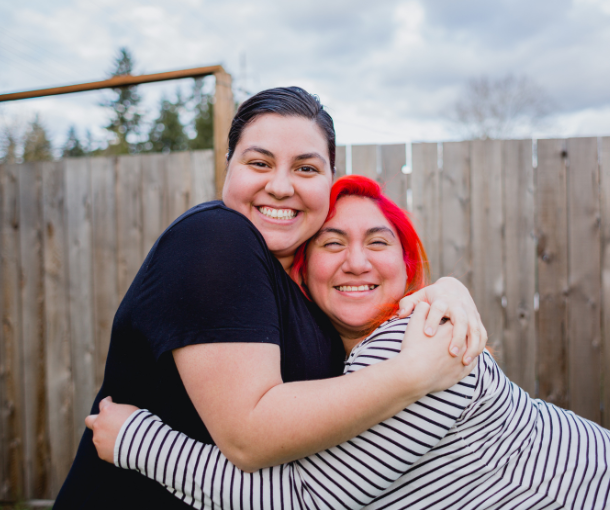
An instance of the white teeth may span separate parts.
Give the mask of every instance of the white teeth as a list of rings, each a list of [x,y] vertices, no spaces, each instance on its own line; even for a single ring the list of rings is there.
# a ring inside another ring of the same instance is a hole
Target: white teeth
[[[374,290],[379,285],[362,285],[360,286],[341,286],[337,287],[339,291],[344,292],[359,292],[363,291]]]
[[[297,216],[297,211],[290,209],[278,209],[262,206],[257,209],[264,215],[271,218],[278,219],[292,219]]]

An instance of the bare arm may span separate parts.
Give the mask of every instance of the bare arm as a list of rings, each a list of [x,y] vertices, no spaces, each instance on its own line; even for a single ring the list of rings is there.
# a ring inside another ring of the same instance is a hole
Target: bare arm
[[[430,370],[436,361],[429,359],[436,353],[420,341],[417,348],[405,348],[394,358],[359,371],[348,377],[283,384],[280,374],[280,355],[278,346],[263,344],[211,344],[190,346],[174,351],[175,361],[190,398],[221,451],[240,469],[251,471],[301,458],[343,442],[395,414],[428,393],[446,389],[464,376],[464,368],[458,359],[452,369]],[[409,337],[422,336],[423,324],[429,308],[424,302],[417,307],[412,327],[408,328],[404,345],[408,343]]]

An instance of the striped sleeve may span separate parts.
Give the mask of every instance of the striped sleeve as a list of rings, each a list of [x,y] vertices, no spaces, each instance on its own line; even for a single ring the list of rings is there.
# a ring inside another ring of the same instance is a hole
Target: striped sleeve
[[[196,508],[249,508],[351,509],[362,508],[378,497],[427,452],[445,437],[472,399],[475,375],[471,375],[448,390],[426,396],[394,416],[345,443],[288,464],[261,470],[251,474],[240,471],[215,447],[197,442],[163,424],[159,418],[144,410],[134,413],[122,428],[115,446],[115,464],[122,468],[135,470],[162,484],[177,497]],[[347,362],[346,374],[397,355],[408,320],[398,320],[381,327],[353,351]]]

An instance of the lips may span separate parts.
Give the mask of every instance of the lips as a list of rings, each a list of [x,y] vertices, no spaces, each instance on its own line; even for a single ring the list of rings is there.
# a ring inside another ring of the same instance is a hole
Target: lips
[[[289,220],[293,219],[297,216],[298,212],[297,210],[286,208],[274,208],[267,206],[258,206],[257,209],[262,215],[271,219],[284,220]]]
[[[338,286],[334,287],[341,292],[363,292],[373,290],[379,286],[377,285],[361,285],[357,286],[341,285],[342,286]]]

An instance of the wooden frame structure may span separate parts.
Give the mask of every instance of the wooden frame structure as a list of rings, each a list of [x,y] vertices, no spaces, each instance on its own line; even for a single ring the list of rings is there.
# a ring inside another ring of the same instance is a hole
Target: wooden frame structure
[[[232,91],[232,78],[221,65],[209,66],[136,76],[130,75],[115,76],[107,80],[43,89],[4,94],[0,94],[0,102],[4,102],[25,99],[112,88],[132,86],[148,83],[187,78],[195,78],[214,75],[216,80],[214,110],[214,126],[215,176],[216,196],[220,199],[224,182],[228,141],[228,134],[234,113],[234,101]]]

